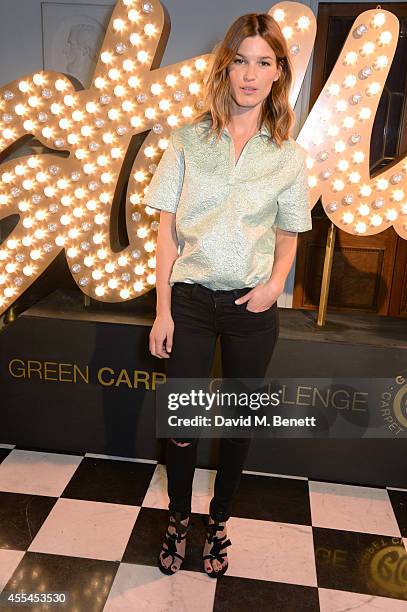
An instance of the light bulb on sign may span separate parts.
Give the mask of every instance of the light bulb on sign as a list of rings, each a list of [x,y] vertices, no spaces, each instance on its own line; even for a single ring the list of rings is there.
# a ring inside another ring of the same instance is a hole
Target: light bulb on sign
[[[332,222],[344,231],[357,235],[372,235],[383,231],[392,225],[401,237],[407,238],[407,219],[400,206],[397,212],[394,202],[402,202],[403,196],[389,186],[391,182],[407,185],[407,165],[404,159],[374,179],[370,179],[369,168],[370,138],[379,101],[390,67],[387,57],[393,57],[398,39],[399,24],[395,15],[382,10],[372,9],[358,16],[341,51],[334,68],[323,90],[304,124],[296,141],[306,148],[311,157],[318,160],[322,151],[334,147],[335,151],[342,154],[339,164],[332,156],[320,162],[321,174],[350,170],[344,180],[335,177],[331,183],[315,177],[309,183],[311,190],[310,199],[313,204],[321,197],[326,213]],[[340,125],[328,125],[319,142],[311,136],[320,130],[320,116],[331,113],[331,122],[343,112],[348,114]],[[333,208],[330,203],[336,191],[343,195]],[[380,206],[383,214],[377,215],[377,194],[380,190],[381,196]],[[386,46],[386,57],[382,51]],[[348,72],[351,66],[352,73]]]

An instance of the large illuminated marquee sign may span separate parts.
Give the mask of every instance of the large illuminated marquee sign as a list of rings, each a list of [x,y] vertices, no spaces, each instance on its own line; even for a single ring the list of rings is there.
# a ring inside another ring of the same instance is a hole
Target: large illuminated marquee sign
[[[4,159],[19,140],[31,134],[49,148],[67,155],[45,154],[18,158],[2,163],[0,175],[0,219],[18,213],[19,223],[0,247],[0,313],[5,311],[49,265],[63,248],[73,277],[83,293],[97,300],[114,302],[132,299],[150,290],[155,284],[155,254],[159,212],[143,205],[144,195],[173,129],[192,120],[203,109],[203,88],[213,54],[201,55],[164,68],[159,66],[169,31],[169,21],[160,1],[119,0],[113,12],[90,89],[77,92],[66,75],[44,71],[18,79],[0,90],[0,145]],[[333,71],[299,135],[298,142],[307,149],[311,206],[321,197],[328,217],[345,232],[361,235],[375,234],[393,225],[400,236],[407,238],[406,159],[372,179],[369,175],[369,146],[374,117],[396,47],[399,27],[397,18],[387,11],[376,9],[363,12],[355,22]],[[269,11],[279,24],[287,41],[295,75],[289,102],[295,104],[313,48],[316,30],[315,18],[309,7],[293,2],[281,2]],[[113,248],[110,229],[127,177],[126,218],[129,246],[119,252]],[[148,132],[134,160],[133,167],[126,173],[126,155],[136,135]]]

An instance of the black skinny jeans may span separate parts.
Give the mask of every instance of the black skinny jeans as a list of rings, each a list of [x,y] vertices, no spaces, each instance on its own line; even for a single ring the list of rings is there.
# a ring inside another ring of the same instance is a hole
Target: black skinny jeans
[[[246,294],[251,288],[213,291],[199,284],[175,283],[172,289],[172,315],[175,326],[171,356],[165,360],[167,378],[209,378],[212,370],[216,341],[219,334],[221,345],[222,373],[223,378],[264,378],[279,334],[279,319],[277,303],[264,312],[256,313],[246,310],[247,302],[239,305],[234,304],[234,300]],[[230,516],[232,502],[239,485],[241,475],[252,438],[221,438],[219,460],[214,489],[214,495],[211,501],[209,511],[213,520],[226,521]],[[190,515],[191,509],[192,486],[196,463],[198,438],[184,439],[191,442],[188,446],[179,446],[169,439],[166,456],[168,481],[169,509],[171,513],[180,512],[183,519]],[[180,442],[184,440],[175,438]]]

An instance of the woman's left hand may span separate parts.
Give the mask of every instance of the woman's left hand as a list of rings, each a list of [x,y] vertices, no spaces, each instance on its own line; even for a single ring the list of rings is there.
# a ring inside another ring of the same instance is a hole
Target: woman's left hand
[[[284,290],[284,284],[283,286],[272,280],[271,280],[266,283],[260,283],[246,294],[235,300],[235,304],[242,304],[247,302],[247,310],[258,313],[269,309],[283,292]]]

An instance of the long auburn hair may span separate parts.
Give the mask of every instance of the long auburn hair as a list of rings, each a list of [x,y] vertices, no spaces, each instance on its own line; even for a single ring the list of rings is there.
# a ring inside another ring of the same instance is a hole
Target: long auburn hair
[[[230,111],[231,91],[228,68],[235,57],[241,43],[245,38],[260,35],[269,45],[273,49],[276,56],[277,65],[281,67],[281,76],[272,85],[271,91],[262,104],[260,119],[260,124],[264,124],[268,127],[271,137],[280,148],[283,141],[288,139],[290,131],[295,122],[295,115],[289,102],[289,95],[293,78],[293,69],[289,57],[286,41],[278,24],[271,15],[264,13],[250,13],[241,16],[234,21],[226,33],[223,40],[216,46],[212,65],[205,84],[204,101],[204,111],[194,118],[193,124],[206,119],[212,120],[208,135],[216,133],[219,141],[222,132],[231,117]]]

